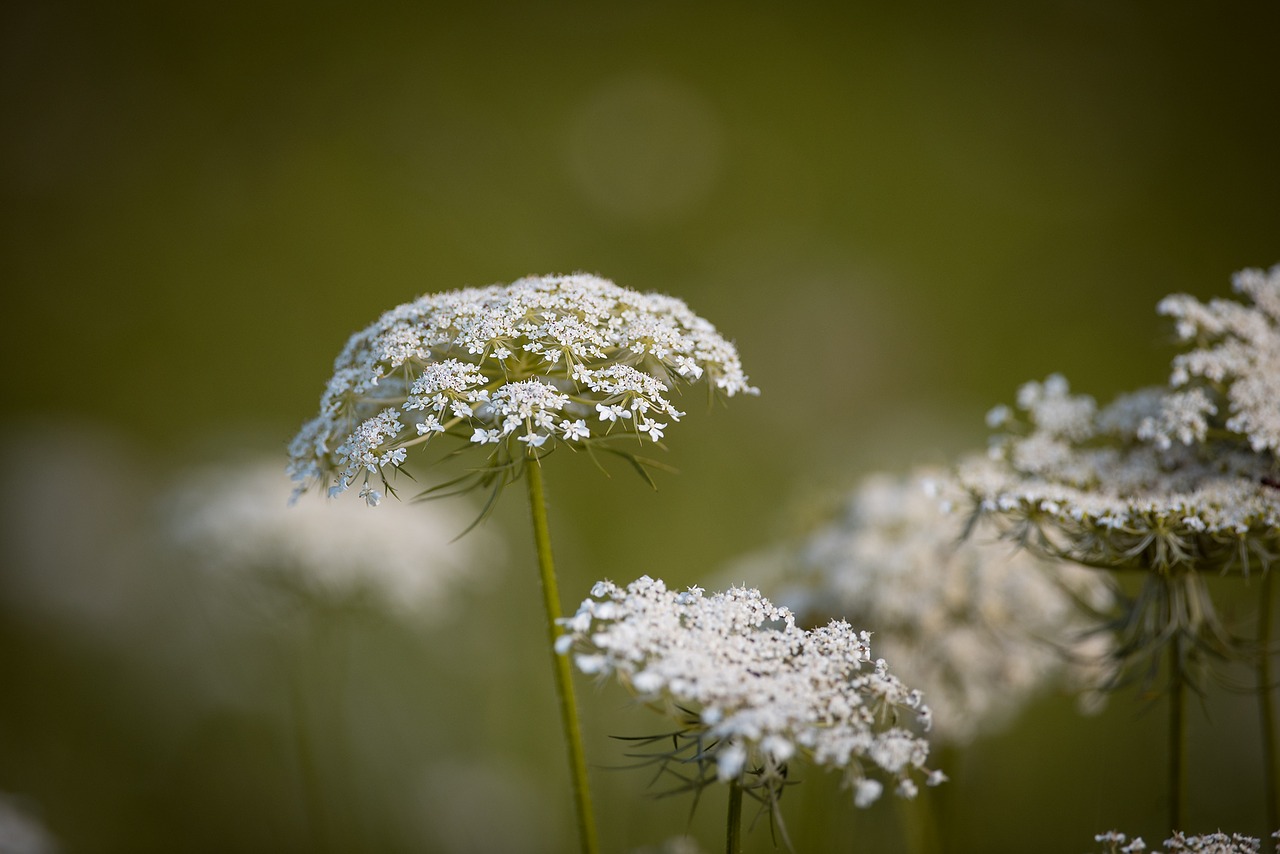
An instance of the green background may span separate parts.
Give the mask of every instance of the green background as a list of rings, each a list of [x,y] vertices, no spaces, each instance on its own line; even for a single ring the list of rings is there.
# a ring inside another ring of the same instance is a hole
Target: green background
[[[333,825],[321,840],[298,807],[289,722],[271,695],[248,707],[211,708],[188,699],[195,680],[262,664],[274,635],[236,644],[176,642],[174,628],[209,606],[182,566],[154,568],[128,596],[94,574],[95,555],[138,545],[118,532],[139,523],[181,470],[248,454],[278,454],[315,405],[341,343],[385,309],[425,292],[579,269],[682,298],[736,342],[759,396],[691,413],[670,430],[657,494],[621,470],[610,480],[574,458],[548,473],[564,601],[577,602],[595,579],[659,575],[674,585],[707,583],[731,560],[802,530],[863,472],[945,461],[986,441],[982,414],[1025,382],[1058,370],[1098,398],[1164,379],[1172,347],[1154,304],[1168,292],[1226,295],[1232,271],[1280,262],[1280,73],[1274,52],[1280,9],[1275,3],[603,4],[68,3],[10,2],[0,14],[0,158],[4,475],[6,541],[37,529],[81,554],[68,595],[116,609],[125,630],[89,640],[71,609],[31,604],[24,583],[40,556],[7,547],[0,582],[0,791],[21,796],[68,851],[484,850],[495,822],[462,795],[475,766],[492,763],[539,798],[517,816],[519,849],[556,852],[572,837],[525,510],[513,492],[488,525],[509,543],[500,585],[462,599],[447,627],[411,626],[366,608],[318,613],[296,659],[271,665],[347,710],[313,723]],[[1044,698],[1012,728],[959,754],[942,804],[953,851],[1083,851],[1107,828],[1164,839],[1160,708],[1122,694],[1101,718],[1078,718],[1067,698]],[[1214,692],[1194,719],[1190,830],[1263,833],[1252,706],[1230,692]],[[857,816],[831,781],[812,771],[785,804],[799,849],[892,850],[899,844],[892,803]],[[597,772],[606,849],[653,845],[683,828],[688,802],[648,800],[636,774]],[[608,737],[662,725],[612,687],[593,692],[583,684],[589,757],[600,766],[620,759]],[[716,849],[722,792],[711,792],[691,825],[706,849]],[[422,800],[421,768],[440,761],[441,771]],[[475,830],[448,843],[443,815]],[[763,823],[749,844],[771,849]]]

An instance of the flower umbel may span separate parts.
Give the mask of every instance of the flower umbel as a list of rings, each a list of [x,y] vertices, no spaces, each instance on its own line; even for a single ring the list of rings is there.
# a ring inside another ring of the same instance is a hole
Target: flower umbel
[[[1177,830],[1164,843],[1165,849],[1150,849],[1140,836],[1129,841],[1124,833],[1109,831],[1095,836],[1095,841],[1103,844],[1103,854],[1262,854],[1262,839],[1237,833],[1229,834],[1221,832],[1199,835],[1189,835]]]
[[[989,460],[963,465],[958,477],[972,499],[973,521],[992,519],[1005,536],[1036,552],[1107,570],[1141,570],[1143,587],[1115,623],[1117,675],[1143,667],[1148,687],[1164,662],[1169,698],[1168,756],[1170,825],[1179,826],[1186,792],[1186,692],[1214,660],[1254,660],[1264,732],[1270,733],[1267,619],[1259,618],[1259,640],[1252,645],[1233,636],[1216,613],[1203,575],[1269,571],[1280,552],[1280,404],[1280,266],[1267,273],[1245,270],[1234,283],[1253,305],[1219,299],[1207,305],[1177,294],[1162,301],[1159,311],[1176,319],[1178,336],[1193,348],[1175,357],[1168,387],[1130,393],[1101,410],[1090,397],[1072,395],[1061,375],[1025,385],[1018,394],[1019,419],[1007,406],[994,409],[987,422],[1004,432],[993,440]],[[1269,815],[1276,816],[1275,739],[1267,736]],[[1260,585],[1266,597],[1271,578]]]
[[[1239,651],[1218,619],[1200,576],[1207,572],[1247,574],[1258,568],[1266,570],[1280,552],[1280,491],[1268,485],[1273,464],[1270,452],[1258,453],[1237,444],[1214,441],[1193,445],[1145,440],[1142,428],[1167,411],[1168,392],[1156,388],[1125,396],[1099,411],[1090,398],[1070,395],[1065,379],[1055,375],[1042,383],[1029,383],[1018,395],[1027,420],[1007,419],[1007,433],[996,438],[988,459],[972,459],[961,465],[957,478],[971,497],[974,520],[990,520],[1006,537],[1038,553],[1103,569],[1145,571],[1149,579],[1124,621],[1120,647],[1133,662],[1152,659],[1164,645],[1150,640],[1180,637],[1188,642],[1189,662],[1210,655],[1232,657]],[[1074,411],[1070,421],[1059,420],[1055,413]]]
[[[301,491],[311,484],[328,481],[333,495],[376,477],[386,484],[387,473],[405,463],[408,449],[448,435],[488,450],[490,473],[516,466],[528,455],[545,453],[562,444],[591,448],[609,440],[658,443],[669,426],[684,416],[671,399],[681,386],[705,379],[711,389],[728,396],[758,392],[747,381],[734,346],[677,298],[633,291],[588,274],[523,278],[513,283],[430,294],[385,313],[378,321],[353,336],[337,359],[317,416],[303,426],[291,445],[289,471]]]
[[[1122,397],[1100,411],[1091,397],[1070,394],[1066,379],[1058,375],[1024,385],[1017,396],[1022,419],[1001,406],[988,421],[1006,431],[992,443],[993,464],[967,467],[961,477],[981,511],[1000,520],[1018,542],[1095,567],[1148,569],[1164,574],[1187,570],[1249,573],[1253,567],[1266,568],[1280,552],[1280,494],[1276,453],[1280,445],[1280,264],[1267,273],[1249,269],[1236,275],[1234,284],[1254,305],[1219,299],[1206,304],[1181,294],[1162,300],[1158,310],[1175,319],[1179,339],[1194,346],[1174,358],[1168,387],[1148,389]]]
[[[663,582],[645,576],[622,588],[608,581],[598,582],[574,616],[562,620],[567,630],[556,646],[563,655],[571,651],[581,672],[602,677],[612,673],[642,700],[678,721],[680,738],[692,747],[690,756],[670,756],[670,764],[684,764],[690,771],[678,774],[695,790],[716,780],[764,790],[770,805],[776,805],[789,762],[801,757],[818,766],[842,770],[859,806],[870,806],[884,789],[873,771],[893,782],[899,795],[910,798],[917,794],[917,775],[930,784],[942,783],[943,775],[926,767],[929,745],[917,732],[928,729],[931,713],[920,694],[889,673],[884,659],[872,659],[869,636],[838,620],[811,632],[797,627],[790,611],[774,606],[756,590],[736,587],[709,597],[697,586],[684,592],[669,591]]]

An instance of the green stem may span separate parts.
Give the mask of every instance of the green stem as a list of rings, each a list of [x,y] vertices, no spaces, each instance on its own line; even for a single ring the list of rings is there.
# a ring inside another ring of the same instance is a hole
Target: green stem
[[[726,829],[726,854],[740,854],[742,845],[741,834],[741,819],[743,795],[743,791],[737,780],[730,781]]]
[[[1187,784],[1187,761],[1188,732],[1186,714],[1186,685],[1182,659],[1182,636],[1176,634],[1169,646],[1169,658],[1170,676],[1168,745],[1169,765],[1168,792],[1171,830],[1182,830]]]
[[[1277,741],[1274,696],[1277,687],[1269,671],[1272,656],[1271,639],[1273,576],[1275,571],[1267,571],[1262,584],[1262,601],[1259,608],[1258,625],[1258,644],[1257,655],[1259,708],[1264,749],[1263,754],[1268,828],[1280,828],[1280,771]]]
[[[574,794],[580,843],[583,854],[596,854],[598,847],[580,728],[569,660],[555,651],[555,643],[560,633],[559,620],[562,615],[552,553],[540,463],[537,459],[526,460],[525,470],[540,571],[545,611],[547,617],[549,649],[552,656],[562,724],[567,748]]]

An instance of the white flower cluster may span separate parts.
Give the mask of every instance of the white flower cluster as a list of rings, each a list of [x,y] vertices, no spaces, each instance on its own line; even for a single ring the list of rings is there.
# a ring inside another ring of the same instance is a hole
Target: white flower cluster
[[[1194,684],[1216,663],[1249,655],[1215,609],[1203,575],[1267,571],[1280,554],[1280,482],[1272,430],[1280,428],[1277,371],[1280,360],[1280,270],[1267,274],[1247,271],[1236,277],[1236,287],[1254,301],[1254,307],[1225,300],[1204,305],[1188,297],[1174,296],[1161,302],[1161,311],[1176,318],[1179,337],[1197,346],[1175,357],[1169,386],[1126,394],[1102,409],[1090,397],[1071,394],[1066,380],[1059,375],[1025,385],[1018,393],[1016,410],[1001,406],[988,415],[988,424],[1004,431],[993,440],[987,460],[969,460],[959,467],[958,480],[971,499],[972,523],[989,518],[1003,536],[1037,553],[1103,569],[1144,571],[1142,587],[1111,626],[1117,632],[1111,688],[1140,671],[1149,684],[1162,656],[1170,654],[1169,685]]]
[[[304,501],[289,507],[289,484],[275,463],[263,462],[214,469],[190,475],[167,501],[171,537],[202,567],[218,573],[255,573],[271,575],[320,595],[342,599],[366,591],[392,611],[413,614],[441,612],[448,606],[451,592],[478,579],[500,550],[490,534],[454,540],[468,521],[464,509],[437,504],[427,509],[396,504],[377,514],[354,502]]]
[[[931,786],[945,780],[941,772],[927,770],[928,742],[897,721],[906,715],[927,731],[931,714],[920,693],[889,674],[884,659],[872,660],[868,634],[836,621],[810,632],[797,627],[791,613],[770,603],[755,589],[735,588],[708,597],[697,587],[679,593],[646,576],[622,588],[608,581],[598,582],[574,616],[561,620],[568,632],[557,640],[558,653],[574,651],[577,668],[586,674],[615,675],[643,700],[664,705],[674,718],[679,708],[696,714],[705,735],[704,755],[714,755],[717,776],[721,781],[740,780],[749,772],[776,779],[787,762],[801,756],[819,766],[844,770],[858,806],[867,807],[881,795],[884,785],[866,772],[875,766],[895,781],[897,794],[911,798],[919,791],[912,774],[920,772]]]
[[[1228,835],[1221,832],[1202,835],[1187,835],[1180,831],[1175,831],[1172,836],[1164,841],[1165,849],[1150,850],[1140,836],[1129,841],[1124,833],[1110,831],[1094,836],[1096,841],[1104,844],[1103,854],[1262,854],[1262,841],[1258,838],[1237,834]]]
[[[1153,424],[1169,425],[1171,434],[1195,436],[1194,401],[1159,388],[1124,396],[1100,410],[1090,397],[1071,395],[1066,380],[1056,374],[1042,383],[1027,383],[1017,395],[1023,419],[1001,406],[989,420],[1008,431],[994,440],[988,460],[970,460],[959,467],[958,480],[971,497],[978,513],[994,519],[1010,538],[1044,553],[1104,568],[1136,568],[1166,572],[1174,568],[1249,572],[1252,567],[1266,567],[1280,548],[1280,491],[1273,483],[1274,458],[1235,444],[1211,446],[1161,440]]]
[[[445,433],[474,444],[533,449],[626,436],[659,442],[668,426],[683,415],[669,398],[678,385],[703,379],[726,396],[757,393],[743,372],[735,347],[677,298],[633,291],[592,275],[527,277],[513,283],[427,295],[390,311],[350,339],[337,360],[316,418],[304,425],[290,447],[290,475],[304,485],[328,480],[335,495],[362,478],[371,504],[381,496],[367,486],[370,476],[404,463],[408,448]]]
[[[1026,544],[1094,566],[1146,568],[1163,572],[1176,568],[1249,571],[1252,565],[1268,566],[1280,544],[1280,496],[1276,453],[1280,447],[1280,265],[1267,272],[1247,270],[1235,275],[1234,286],[1252,305],[1226,299],[1205,303],[1181,294],[1162,300],[1158,311],[1175,319],[1178,337],[1191,347],[1174,358],[1168,387],[1139,391],[1100,409],[1090,397],[1072,395],[1061,375],[1024,386],[1017,398],[1024,420],[1002,405],[990,413],[987,423],[1007,430],[992,444],[993,463],[965,466],[960,476],[981,510],[1003,521],[1010,534]]]
[[[1228,300],[1212,300],[1206,305],[1187,295],[1170,295],[1159,304],[1159,312],[1175,319],[1179,339],[1196,347],[1175,357],[1169,386],[1180,390],[1166,399],[1166,415],[1148,429],[1157,441],[1190,443],[1202,440],[1219,422],[1212,417],[1221,416],[1224,430],[1244,437],[1255,452],[1280,452],[1280,264],[1268,271],[1246,270],[1234,276],[1234,289],[1254,303],[1250,306]]]
[[[963,492],[941,472],[920,470],[907,477],[871,476],[847,497],[842,512],[796,544],[747,564],[756,565],[806,625],[840,617],[875,631],[878,651],[890,659],[899,677],[923,690],[933,711],[935,741],[968,742],[980,732],[995,730],[1037,691],[1069,668],[1075,684],[1088,687],[1104,680],[1096,671],[1110,646],[1108,633],[1086,633],[1088,624],[1076,605],[1081,600],[1096,612],[1110,609],[1114,596],[1106,578],[1082,567],[1043,560],[1004,545],[963,538],[963,519],[947,507],[963,502]]]

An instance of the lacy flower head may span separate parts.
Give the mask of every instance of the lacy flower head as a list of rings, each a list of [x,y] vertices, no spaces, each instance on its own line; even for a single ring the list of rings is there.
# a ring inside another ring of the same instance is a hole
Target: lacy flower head
[[[1146,576],[1137,597],[1124,603],[1121,616],[1110,624],[1117,633],[1112,688],[1138,673],[1149,688],[1164,650],[1175,644],[1178,678],[1199,679],[1204,666],[1244,658],[1248,653],[1218,617],[1203,577],[1208,572],[1245,574],[1268,569],[1280,546],[1280,491],[1270,485],[1271,459],[1233,443],[1214,447],[1148,441],[1142,430],[1165,411],[1169,392],[1157,388],[1123,397],[1099,410],[1091,398],[1071,395],[1065,379],[1055,375],[1042,383],[1028,383],[1018,395],[1022,419],[998,409],[993,420],[1008,430],[994,442],[991,457],[962,464],[957,478],[971,497],[972,524],[990,520],[1004,536],[1037,553],[1102,569],[1143,571]]]
[[[275,463],[264,463],[221,467],[192,475],[169,498],[170,535],[203,567],[218,573],[252,573],[333,601],[367,594],[392,611],[411,614],[440,613],[448,608],[454,591],[477,580],[476,567],[489,564],[499,551],[491,535],[452,541],[465,524],[465,511],[440,505],[427,514],[403,504],[374,514],[358,502],[301,501],[289,508],[289,484]]]
[[[290,474],[302,484],[327,482],[333,495],[360,483],[362,496],[372,504],[381,500],[389,472],[401,466],[414,446],[431,444],[446,435],[488,454],[490,474],[562,445],[592,449],[625,438],[634,443],[659,443],[668,429],[684,415],[673,400],[680,386],[701,381],[726,396],[753,393],[733,345],[677,298],[632,291],[590,274],[523,278],[513,283],[427,295],[394,309],[351,338],[337,359],[316,418],[304,425],[290,447]]]
[[[994,410],[989,421],[1007,431],[995,439],[989,460],[971,462],[961,467],[960,482],[973,498],[978,512],[995,520],[1012,539],[1043,552],[1096,567],[1145,569],[1167,574],[1188,570],[1248,573],[1253,568],[1267,568],[1280,546],[1280,490],[1275,487],[1272,455],[1205,437],[1204,443],[1161,442],[1154,423],[1171,423],[1180,407],[1168,389],[1151,389],[1122,397],[1100,410],[1091,397],[1071,395],[1065,378],[1055,375],[1042,382],[1024,384],[1017,397],[1021,418],[1004,406]]]
[[[659,757],[665,768],[694,790],[715,780],[735,782],[775,806],[789,762],[802,758],[818,766],[842,770],[859,806],[869,806],[884,790],[878,776],[889,778],[900,796],[915,797],[918,777],[933,785],[945,777],[926,768],[929,744],[916,732],[929,729],[930,713],[920,691],[911,689],[890,673],[883,659],[872,659],[869,634],[837,621],[810,632],[797,627],[790,611],[774,606],[756,590],[736,587],[710,597],[697,587],[679,593],[646,576],[623,588],[606,581],[598,582],[575,615],[563,620],[568,632],[558,640],[557,651],[572,654],[580,672],[602,676],[613,674],[642,700],[675,719],[681,729],[647,741],[677,748]]]
[[[1113,594],[1106,578],[1079,566],[1047,561],[977,537],[963,539],[964,518],[947,507],[964,501],[958,487],[942,473],[925,469],[906,477],[871,476],[847,497],[841,512],[800,541],[746,563],[780,590],[806,626],[838,616],[874,631],[879,652],[892,661],[897,675],[923,690],[933,711],[933,741],[967,742],[980,732],[997,730],[1035,692],[1066,671],[1083,688],[1103,680],[1096,671],[1105,660],[1109,635],[1089,632],[1077,601],[1101,612],[1111,608]]]
[[[1235,288],[1254,305],[1220,299],[1206,304],[1179,294],[1161,301],[1159,311],[1175,319],[1178,337],[1190,348],[1174,357],[1169,386],[1126,395],[1101,410],[1091,397],[1071,395],[1061,375],[1025,385],[1017,395],[1021,418],[1006,406],[991,411],[989,423],[1006,431],[993,444],[994,465],[972,467],[963,478],[982,509],[1006,520],[1020,539],[1086,564],[1115,568],[1132,567],[1166,572],[1187,568],[1248,573],[1253,566],[1266,567],[1280,546],[1280,494],[1276,455],[1280,438],[1280,272],[1280,265],[1265,273],[1250,269],[1235,276]]]
[[[1170,385],[1126,395],[1101,409],[1091,397],[1071,394],[1066,380],[1058,375],[1022,386],[1015,409],[999,406],[988,415],[989,425],[1002,431],[993,441],[989,460],[962,465],[959,476],[978,518],[992,519],[1005,536],[1037,552],[1099,568],[1143,570],[1148,574],[1137,599],[1127,604],[1118,648],[1130,651],[1120,670],[1143,660],[1153,669],[1158,653],[1172,644],[1180,676],[1193,676],[1188,664],[1241,656],[1242,649],[1218,618],[1201,576],[1208,572],[1241,574],[1267,570],[1280,552],[1280,487],[1275,449],[1280,407],[1275,396],[1280,348],[1280,272],[1247,271],[1236,277],[1236,285],[1255,305],[1220,300],[1204,305],[1189,297],[1173,296],[1161,302],[1161,312],[1176,318],[1179,337],[1194,346],[1174,359]]]
[[[1124,833],[1109,831],[1095,836],[1095,841],[1102,845],[1102,854],[1262,854],[1262,839],[1236,833],[1228,835],[1222,832],[1199,835],[1189,835],[1175,831],[1172,836],[1164,841],[1164,849],[1150,849],[1140,836],[1129,840]]]

